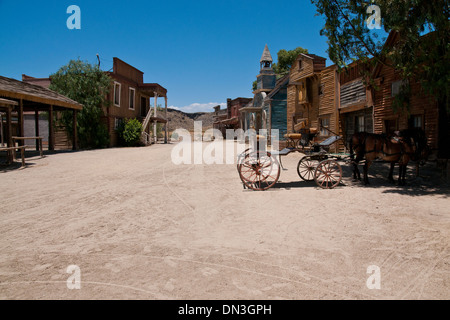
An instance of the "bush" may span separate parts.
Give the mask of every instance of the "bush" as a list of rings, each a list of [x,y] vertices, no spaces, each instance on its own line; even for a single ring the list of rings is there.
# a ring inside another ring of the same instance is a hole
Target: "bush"
[[[123,145],[130,146],[138,146],[140,143],[141,136],[143,128],[142,127],[142,123],[135,118],[134,119],[130,119],[126,121],[123,125],[118,128],[119,140],[121,142],[125,144]]]

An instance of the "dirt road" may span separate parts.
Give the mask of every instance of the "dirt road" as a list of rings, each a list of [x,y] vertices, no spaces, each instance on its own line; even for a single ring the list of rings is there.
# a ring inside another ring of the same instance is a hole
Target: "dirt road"
[[[450,299],[450,283],[450,207],[449,188],[430,185],[426,176],[404,188],[390,185],[383,176],[372,177],[372,186],[364,187],[351,181],[348,169],[344,170],[344,185],[332,190],[323,190],[310,183],[300,181],[295,170],[301,154],[291,154],[284,159],[280,182],[273,188],[263,192],[243,190],[235,165],[174,165],[171,160],[172,144],[137,148],[111,149],[53,154],[42,159],[38,157],[30,159],[28,168],[0,173],[0,299]],[[379,268],[379,283],[379,289],[369,289],[367,279],[377,273],[370,266]],[[67,283],[69,276],[74,285],[79,278],[80,289],[69,289]],[[69,265],[78,267],[80,279],[73,270],[67,271]]]

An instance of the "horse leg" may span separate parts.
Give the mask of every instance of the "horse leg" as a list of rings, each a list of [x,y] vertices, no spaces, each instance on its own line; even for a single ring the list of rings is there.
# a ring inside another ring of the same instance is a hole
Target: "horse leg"
[[[388,179],[390,182],[394,183],[393,174],[394,169],[395,165],[395,162],[391,162],[390,166],[390,170],[389,174]]]
[[[406,183],[405,184],[406,169],[406,165],[400,163],[399,168],[400,166],[399,171],[398,185],[400,186],[404,186]]]
[[[359,161],[355,160],[352,161],[353,169],[353,179],[356,180],[361,180],[360,173],[358,166]]]

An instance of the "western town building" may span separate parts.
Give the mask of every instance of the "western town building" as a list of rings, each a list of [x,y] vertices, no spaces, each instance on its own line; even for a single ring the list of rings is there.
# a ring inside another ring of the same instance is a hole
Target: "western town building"
[[[257,85],[252,102],[248,104],[240,110],[244,122],[243,127],[244,130],[253,129],[258,130],[262,129],[267,130],[267,134],[269,138],[269,144],[273,130],[277,130],[282,138],[287,131],[287,121],[286,117],[287,97],[287,87],[289,76],[284,76],[278,79],[272,67],[273,60],[267,45],[266,45],[260,60],[260,72],[257,76]]]
[[[137,118],[143,123],[143,142],[148,143],[154,142],[158,140],[157,133],[158,123],[164,124],[163,137],[167,144],[167,89],[156,83],[144,83],[143,78],[144,73],[136,68],[119,59],[114,56],[112,71],[106,72],[112,79],[110,91],[107,96],[108,105],[102,106],[103,112],[102,120],[106,125],[108,130],[110,147],[118,146],[118,135],[117,130],[120,124],[127,119]],[[51,78],[36,78],[26,75],[22,75],[22,81],[48,88],[51,82]],[[60,128],[56,131],[57,143],[60,148],[67,148],[70,142],[64,132],[64,128]],[[164,108],[158,108],[158,100],[164,98]]]
[[[298,132],[299,128],[313,132],[319,131],[318,137],[315,141],[321,141],[327,138],[331,135],[338,134],[339,130],[338,108],[339,104],[337,67],[333,65],[328,67],[325,66],[326,59],[322,57],[312,54],[300,54],[292,66],[289,75],[289,82],[287,92],[287,130],[288,134]],[[333,145],[331,150],[336,152],[337,146]]]
[[[373,70],[372,76],[376,89],[373,96],[374,110],[374,132],[390,134],[394,131],[410,128],[419,128],[424,130],[430,146],[432,150],[437,151],[438,147],[439,133],[439,110],[437,102],[434,98],[425,92],[418,81],[414,79],[403,79],[399,71],[390,66],[390,61],[386,60],[385,63],[378,63]],[[394,110],[393,103],[395,98],[400,92],[403,81],[408,81],[411,89],[411,95],[409,99],[409,106],[398,110]],[[396,32],[391,32],[384,46],[392,46],[400,39]],[[448,148],[448,146],[442,146],[441,147]],[[449,124],[447,123],[447,129]],[[449,131],[447,130],[447,136]]]
[[[77,102],[70,99],[58,93],[44,87],[0,76],[0,92],[1,106],[0,111],[2,114],[0,118],[1,138],[2,148],[11,148],[16,145],[25,146],[25,140],[34,140],[33,143],[36,143],[36,149],[43,148],[39,141],[43,133],[39,124],[40,114],[46,112],[48,121],[47,132],[49,150],[54,150],[55,146],[54,113],[61,111],[72,111],[74,124],[72,134],[76,138],[72,140],[71,148],[75,150],[78,148],[76,136],[77,136],[77,112],[81,111],[83,106]],[[34,126],[34,132],[27,131],[24,119],[26,113],[34,115],[34,120],[37,125]],[[9,163],[11,159],[13,150],[7,150]]]

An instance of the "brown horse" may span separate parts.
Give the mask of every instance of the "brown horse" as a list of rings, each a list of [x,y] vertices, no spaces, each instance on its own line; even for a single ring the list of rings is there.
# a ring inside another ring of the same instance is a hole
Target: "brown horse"
[[[361,160],[365,159],[364,168],[364,183],[369,185],[368,174],[368,170],[372,163],[376,159],[380,159],[391,163],[391,171],[388,178],[392,181],[393,164],[398,163],[400,168],[398,181],[399,185],[405,185],[406,168],[411,156],[415,153],[415,146],[413,140],[409,137],[402,137],[398,136],[392,137],[388,137],[385,135],[375,134],[364,132],[360,132],[352,135],[350,142],[350,156],[352,160],[354,170],[353,173],[354,178],[360,179],[360,173],[358,168],[358,164]]]

